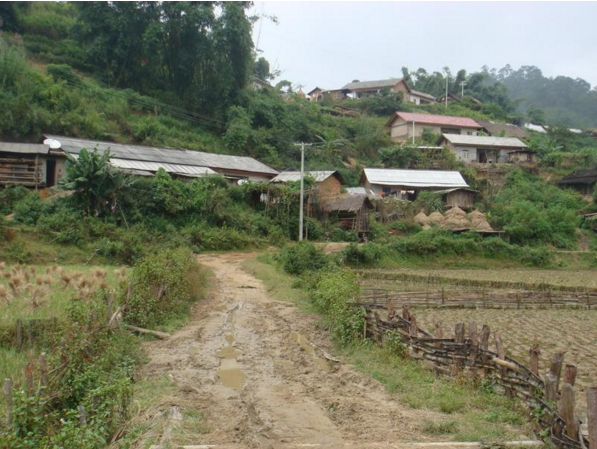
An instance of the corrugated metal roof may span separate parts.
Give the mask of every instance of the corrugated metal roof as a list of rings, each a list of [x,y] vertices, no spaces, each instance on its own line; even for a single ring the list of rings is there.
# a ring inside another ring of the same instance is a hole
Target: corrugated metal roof
[[[122,159],[171,164],[177,164],[191,166],[208,167],[215,170],[235,170],[266,174],[277,175],[277,171],[251,157],[215,154],[181,149],[176,149],[114,143],[60,136],[46,135],[47,138],[58,140],[66,152],[77,155],[83,147],[92,150],[97,147],[100,152],[108,150],[115,158]]]
[[[380,89],[385,88],[392,87],[402,80],[402,78],[389,78],[391,79],[369,81],[357,82],[352,82],[345,85],[339,90],[343,90],[347,89],[349,90],[360,89],[374,89],[378,88]]]
[[[545,128],[544,127],[540,125],[536,125],[528,123],[526,123],[525,122],[524,127],[530,130],[535,131],[541,133],[545,133],[547,132]]]
[[[528,148],[525,144],[517,138],[489,136],[475,136],[451,134],[443,134],[443,137],[451,143],[457,145],[474,145],[488,147],[513,148]]]
[[[155,162],[138,161],[115,158],[111,158],[110,163],[114,166],[124,170],[135,170],[151,172],[156,172],[161,168],[170,173],[194,177],[198,177],[217,174],[216,172],[206,167],[192,166],[176,164],[171,164]]]
[[[50,149],[48,145],[41,144],[21,143],[4,142],[0,142],[0,152],[5,152],[25,154],[42,154],[46,155],[49,154]]]
[[[468,187],[468,185],[460,173],[456,171],[422,170],[390,169],[381,169],[365,168],[364,174],[368,181],[372,184],[394,186],[417,187],[453,188],[460,187]]]
[[[418,91],[411,89],[411,93],[416,95],[419,96],[433,100],[436,100],[434,96],[430,94]]]
[[[281,182],[300,181],[300,171],[286,171],[280,173],[274,178],[270,182],[276,183]],[[336,173],[336,171],[305,171],[305,176],[309,176],[313,178],[317,182],[323,182],[328,178]]]
[[[524,138],[528,138],[528,133],[523,129],[515,125],[511,124],[500,123],[489,120],[476,120],[480,125],[492,135],[497,136],[503,134],[508,137]]]
[[[450,126],[472,128],[479,129],[483,127],[472,119],[467,117],[461,117],[438,115],[404,112],[396,112],[392,118],[388,121],[387,125],[393,122],[396,118],[400,118],[408,122],[414,122],[419,124],[423,124],[443,126]]]

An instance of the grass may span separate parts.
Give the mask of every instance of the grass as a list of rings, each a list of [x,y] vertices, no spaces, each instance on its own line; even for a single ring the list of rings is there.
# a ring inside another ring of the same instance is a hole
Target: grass
[[[345,361],[353,365],[360,371],[381,382],[396,399],[414,409],[428,410],[439,414],[443,419],[421,423],[421,432],[431,437],[442,434],[444,440],[493,442],[526,439],[532,436],[532,428],[525,422],[524,411],[519,403],[496,394],[479,389],[466,383],[461,385],[451,378],[437,378],[420,364],[396,355],[387,348],[376,346],[369,342],[362,342],[342,349],[338,348]],[[303,310],[313,312],[307,291],[292,287],[297,285],[297,278],[285,274],[277,270],[270,255],[261,255],[253,260],[245,262],[243,268],[262,281],[271,295],[278,299],[290,301],[297,304]]]
[[[532,433],[530,425],[525,424],[524,411],[519,403],[507,398],[471,385],[464,381],[458,382],[448,378],[437,378],[419,363],[397,356],[385,348],[367,342],[346,348],[342,355],[351,362],[358,370],[369,375],[383,384],[391,394],[395,395],[398,400],[412,408],[438,412],[446,417],[441,421],[425,422],[422,427],[422,432],[431,435],[444,435],[454,441],[504,441],[528,438]]]

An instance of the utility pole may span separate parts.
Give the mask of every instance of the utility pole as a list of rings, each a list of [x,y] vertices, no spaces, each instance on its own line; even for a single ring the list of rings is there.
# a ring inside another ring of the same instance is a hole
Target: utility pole
[[[303,241],[303,232],[304,210],[304,166],[305,146],[312,146],[312,144],[307,144],[302,142],[300,143],[296,143],[293,145],[301,147],[301,161],[300,184],[300,198],[299,221],[299,241]]]
[[[460,85],[462,89],[461,94],[461,100],[464,96],[464,87],[468,84],[464,81],[463,81],[458,85]]]
[[[446,81],[445,98],[445,106],[447,109],[448,105],[448,88],[449,76],[450,75],[446,74]]]

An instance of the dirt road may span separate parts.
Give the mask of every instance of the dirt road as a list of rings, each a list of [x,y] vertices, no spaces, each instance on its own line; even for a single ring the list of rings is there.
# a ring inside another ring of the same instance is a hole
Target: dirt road
[[[339,447],[371,448],[376,447],[400,447],[399,442],[416,441],[429,441],[418,432],[422,422],[436,418],[433,412],[413,410],[401,405],[386,392],[382,385],[345,364],[329,361],[323,352],[333,352],[325,331],[317,325],[318,318],[298,310],[292,303],[271,298],[261,282],[243,270],[241,264],[251,256],[246,254],[201,255],[200,262],[214,271],[216,286],[208,297],[197,306],[189,323],[168,340],[151,342],[146,346],[151,359],[141,372],[141,377],[154,378],[166,375],[176,383],[175,391],[166,404],[201,415],[200,434],[193,442],[180,429],[161,436],[161,441],[175,445],[213,445],[218,448]]]

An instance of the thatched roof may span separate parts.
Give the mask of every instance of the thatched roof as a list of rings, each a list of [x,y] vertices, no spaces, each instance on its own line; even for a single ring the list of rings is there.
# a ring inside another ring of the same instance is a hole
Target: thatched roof
[[[365,205],[370,208],[374,207],[366,195],[352,194],[343,194],[332,197],[325,197],[321,199],[320,206],[323,211],[330,212],[338,211],[351,212],[356,212],[362,208]]]

